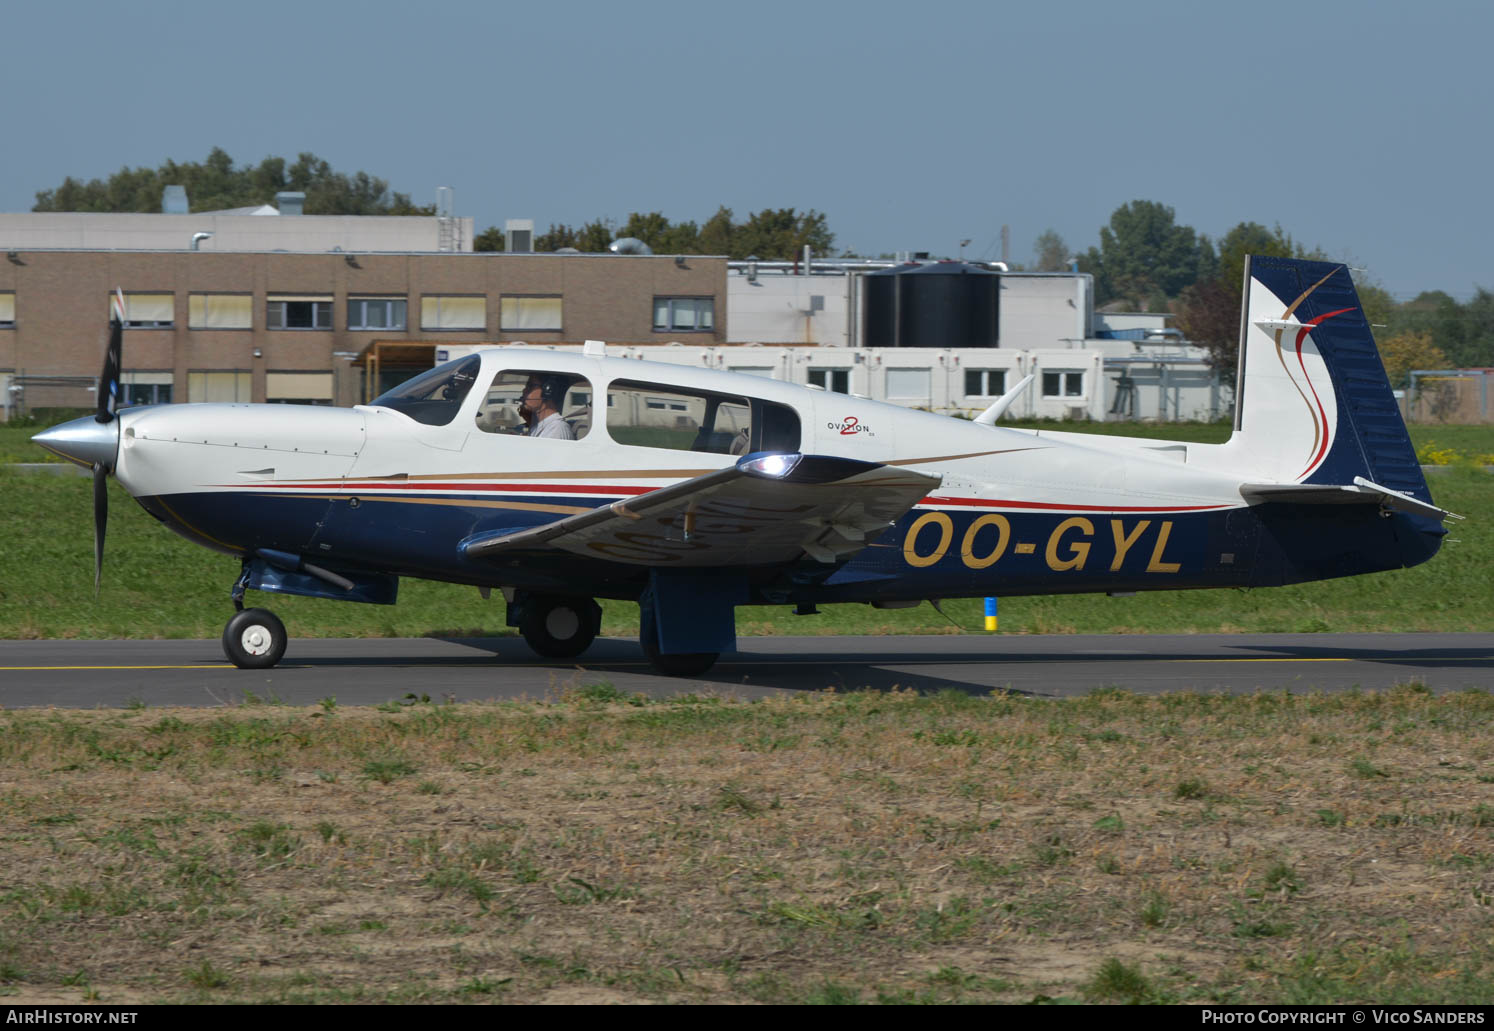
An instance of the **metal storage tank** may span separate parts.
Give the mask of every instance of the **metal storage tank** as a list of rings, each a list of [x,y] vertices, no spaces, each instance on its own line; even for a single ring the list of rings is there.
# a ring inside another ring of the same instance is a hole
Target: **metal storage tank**
[[[930,264],[909,264],[868,274],[864,278],[864,338],[866,347],[998,347],[999,274],[976,265],[955,261],[943,261]]]

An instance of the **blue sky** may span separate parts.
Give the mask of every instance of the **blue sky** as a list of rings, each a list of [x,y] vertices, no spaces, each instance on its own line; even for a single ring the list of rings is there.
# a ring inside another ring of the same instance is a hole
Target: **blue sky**
[[[1476,286],[1493,286],[1489,108],[1494,90],[1485,52],[1494,33],[1494,6],[1486,3],[1246,2],[1013,3],[916,0],[683,2],[307,1],[224,5],[138,0],[127,5],[60,2],[12,6],[0,83],[9,99],[0,210],[28,211],[38,190],[164,159],[201,160],[216,144],[242,164],[311,150],[343,171],[367,170],[424,203],[444,184],[480,228],[512,218],[571,223],[658,209],[673,220],[705,220],[723,203],[738,213],[785,206],[824,211],[840,246],[866,253],[923,250],[997,257],[1000,226],[1010,225],[1012,259],[1030,261],[1034,237],[1052,227],[1076,250],[1091,246],[1114,208],[1138,197],[1172,205],[1180,222],[1216,237],[1241,220],[1280,225],[1296,239],[1358,266],[1400,299],[1434,288],[1466,298]]]

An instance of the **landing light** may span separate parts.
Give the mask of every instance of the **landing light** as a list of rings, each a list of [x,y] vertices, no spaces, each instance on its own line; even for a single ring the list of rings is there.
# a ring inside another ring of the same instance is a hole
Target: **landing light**
[[[781,478],[789,474],[797,465],[802,457],[801,454],[774,454],[744,461],[741,466],[745,471],[771,478]]]

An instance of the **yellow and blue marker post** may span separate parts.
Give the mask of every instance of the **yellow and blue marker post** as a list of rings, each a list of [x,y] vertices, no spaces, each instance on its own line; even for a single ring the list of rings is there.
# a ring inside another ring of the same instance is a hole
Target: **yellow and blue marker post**
[[[984,601],[984,621],[985,631],[994,632],[998,629],[998,599],[994,597],[986,597]]]

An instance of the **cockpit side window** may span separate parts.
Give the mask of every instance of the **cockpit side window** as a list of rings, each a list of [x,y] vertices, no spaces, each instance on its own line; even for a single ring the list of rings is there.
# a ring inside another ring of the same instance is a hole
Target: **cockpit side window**
[[[476,413],[476,427],[486,433],[579,441],[589,433],[592,420],[591,406],[593,393],[589,380],[581,376],[536,370],[505,370],[497,373]]]
[[[476,380],[481,361],[477,355],[438,366],[390,390],[371,401],[369,405],[384,407],[398,411],[419,422],[434,426],[445,426],[453,420]]]

